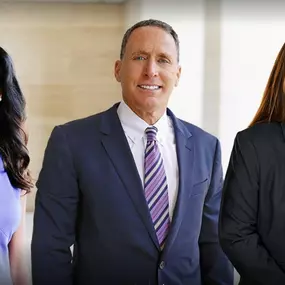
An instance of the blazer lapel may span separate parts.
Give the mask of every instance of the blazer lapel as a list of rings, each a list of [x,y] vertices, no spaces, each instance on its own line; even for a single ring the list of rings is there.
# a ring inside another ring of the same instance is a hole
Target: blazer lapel
[[[116,170],[122,181],[144,224],[151,238],[158,249],[159,249],[159,244],[153,225],[144,193],[143,187],[137,169],[136,165],[127,140],[121,125],[117,112],[118,103],[110,109],[107,112],[102,118],[101,129],[102,135],[102,143]]]
[[[176,204],[174,211],[169,233],[163,254],[163,255],[167,254],[173,243],[177,235],[186,209],[189,202],[189,198],[191,194],[193,184],[193,180],[194,154],[194,144],[193,140],[192,135],[188,130],[173,114],[169,109],[168,113],[172,119],[174,127],[176,142],[176,147],[178,163],[179,173],[179,182],[177,199]]]

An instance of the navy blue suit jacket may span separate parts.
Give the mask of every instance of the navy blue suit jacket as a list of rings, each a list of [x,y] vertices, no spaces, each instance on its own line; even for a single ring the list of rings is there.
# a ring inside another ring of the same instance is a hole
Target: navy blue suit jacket
[[[34,285],[69,285],[73,284],[88,285],[104,284],[109,285],[202,285],[233,285],[233,268],[221,250],[218,239],[218,221],[222,184],[222,174],[220,144],[215,137],[192,125],[177,119],[168,109],[168,113],[173,122],[176,140],[179,169],[179,183],[178,196],[170,231],[164,250],[160,251],[157,239],[144,195],[141,181],[126,138],[118,117],[117,104],[105,112],[56,127],[51,134],[45,153],[43,167],[40,173],[37,187],[32,244],[32,272]],[[74,244],[73,258],[69,247]]]

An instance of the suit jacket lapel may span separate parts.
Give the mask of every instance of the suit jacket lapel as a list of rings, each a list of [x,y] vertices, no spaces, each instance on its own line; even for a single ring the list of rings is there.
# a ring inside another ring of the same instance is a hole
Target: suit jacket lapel
[[[121,179],[130,197],[133,202],[138,213],[143,221],[150,236],[157,248],[159,249],[159,244],[153,225],[144,193],[143,187],[137,169],[136,165],[127,140],[121,125],[117,112],[118,103],[110,109],[107,112],[102,118],[101,128],[102,136],[102,143],[115,168]]]
[[[188,130],[173,114],[169,109],[168,113],[172,119],[174,127],[175,132],[176,144],[176,148],[178,161],[179,175],[179,182],[177,199],[169,234],[167,240],[163,254],[163,255],[167,254],[173,243],[177,235],[182,222],[183,217],[189,201],[188,201],[191,194],[193,184],[194,150],[194,144],[193,140],[192,135]]]

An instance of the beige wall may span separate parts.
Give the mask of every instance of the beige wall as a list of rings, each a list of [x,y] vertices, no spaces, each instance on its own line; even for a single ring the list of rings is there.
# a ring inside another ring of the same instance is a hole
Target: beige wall
[[[8,4],[0,3],[0,44],[12,55],[19,80],[27,99],[28,105],[28,122],[30,133],[29,147],[31,156],[31,169],[34,177],[37,178],[41,166],[44,150],[51,131],[54,126],[61,123],[101,111],[120,99],[120,89],[113,76],[113,65],[119,54],[120,43],[124,30],[124,5],[86,4],[62,4],[26,3]],[[35,190],[28,200],[28,210],[33,210]]]

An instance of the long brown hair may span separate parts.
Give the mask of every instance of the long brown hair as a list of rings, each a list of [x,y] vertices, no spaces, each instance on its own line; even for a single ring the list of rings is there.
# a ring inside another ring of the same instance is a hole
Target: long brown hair
[[[29,153],[26,144],[28,139],[23,127],[24,122],[26,119],[26,115],[25,110],[26,102],[17,80],[13,66],[12,59],[4,49],[0,47],[0,92],[2,96],[0,103],[0,157],[3,161],[4,167],[13,186],[22,190],[26,193],[30,192],[33,185],[32,179],[28,167],[30,160]]]
[[[262,100],[257,112],[249,126],[252,126],[258,123],[267,122],[285,122],[285,42],[279,52],[268,80],[263,96]]]

